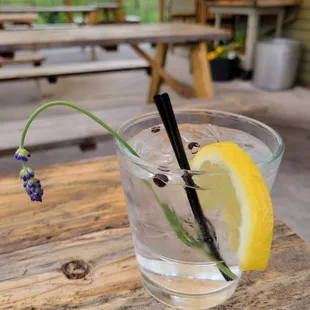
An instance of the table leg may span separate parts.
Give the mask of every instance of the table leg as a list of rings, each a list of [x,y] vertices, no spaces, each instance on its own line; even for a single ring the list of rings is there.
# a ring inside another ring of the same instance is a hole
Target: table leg
[[[205,43],[199,43],[191,47],[191,59],[193,71],[194,78],[194,82],[196,97],[213,97],[213,86],[210,68],[209,63],[207,59],[207,52]]]
[[[165,54],[165,50],[167,49],[167,44],[164,44],[165,47],[157,47],[156,52],[156,58],[154,59],[148,55],[145,51],[137,45],[133,44],[131,46],[139,56],[146,60],[152,68],[152,77],[151,84],[148,101],[149,103],[153,103],[153,95],[157,94],[159,90],[160,82],[161,84],[161,79],[175,91],[182,96],[189,98],[194,97],[195,95],[194,89],[190,86],[186,84],[179,81],[172,76],[164,70],[160,63],[164,63],[163,59]]]
[[[91,46],[91,58],[94,62],[95,61],[97,60],[96,47],[95,46]]]
[[[204,1],[205,0],[199,0],[198,7],[198,18],[197,22],[204,25],[206,24],[207,16],[207,7]]]
[[[126,23],[126,18],[123,10],[121,6],[119,9],[118,7],[115,11],[115,13],[117,18],[117,22],[120,23]]]
[[[164,22],[165,10],[165,0],[159,0],[158,4],[159,16],[159,20],[161,23]]]
[[[258,32],[259,20],[259,16],[258,14],[254,9],[248,17],[247,27],[246,48],[244,66],[244,70],[247,71],[252,71],[253,65],[255,48],[257,40]]]
[[[160,88],[161,85],[163,81],[161,76],[160,75],[157,70],[152,70],[151,81],[148,98],[148,102],[153,104],[153,97],[159,92]],[[155,58],[157,62],[160,67],[164,68],[165,64],[168,46],[168,44],[157,44],[156,47],[156,53]]]
[[[215,18],[215,28],[219,28],[217,29],[221,28],[221,21],[222,23],[221,17],[221,13],[216,13]],[[219,41],[217,40],[218,41],[214,41],[214,44],[216,48],[219,45]]]
[[[97,25],[99,23],[100,11],[101,10],[95,10],[97,11],[90,12],[87,17],[87,24],[90,25]]]
[[[284,16],[285,12],[283,8],[277,15],[276,28],[275,36],[277,37],[281,37],[282,35],[282,31],[284,20]]]

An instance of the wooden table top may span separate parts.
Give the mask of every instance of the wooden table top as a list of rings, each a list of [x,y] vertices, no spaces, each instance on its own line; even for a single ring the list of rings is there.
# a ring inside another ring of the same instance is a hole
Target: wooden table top
[[[116,157],[104,158],[59,165],[35,171],[45,188],[45,198],[42,204],[30,203],[17,176],[5,177],[0,178],[0,212],[1,216],[0,235],[0,299],[1,309],[45,309],[106,309],[113,310],[136,309],[166,310],[171,309],[154,300],[142,287],[132,245],[132,241]],[[309,285],[310,281],[310,249],[299,237],[280,221],[276,218],[272,254],[268,269],[263,272],[245,272],[234,296],[225,304],[213,310],[245,310],[262,309],[307,310],[310,303]],[[18,162],[15,170],[19,170]]]
[[[22,49],[45,48],[90,45],[115,45],[124,43],[133,44],[138,44],[143,42],[158,43],[195,43],[209,40],[222,39],[228,39],[231,35],[229,31],[201,25],[178,23],[172,23],[170,24],[146,24],[124,25],[114,25],[94,26],[68,29],[38,30],[13,31],[0,33],[0,50],[17,49]]]

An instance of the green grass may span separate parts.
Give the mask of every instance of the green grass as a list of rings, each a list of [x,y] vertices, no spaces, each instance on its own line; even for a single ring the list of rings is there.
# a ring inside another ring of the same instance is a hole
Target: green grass
[[[158,22],[159,18],[158,13],[158,0],[123,0],[124,9],[126,15],[135,15],[140,17],[142,22],[147,23],[154,23]],[[25,5],[48,6],[58,6],[63,5],[63,0],[0,0],[0,5],[8,5],[21,6]],[[64,13],[54,14],[47,13],[45,14],[40,14],[39,17],[38,23],[44,24],[59,23],[66,23],[66,16]],[[72,5],[90,5],[98,3],[102,4],[105,3],[113,3],[113,0],[72,0]],[[79,16],[78,13],[73,16]]]

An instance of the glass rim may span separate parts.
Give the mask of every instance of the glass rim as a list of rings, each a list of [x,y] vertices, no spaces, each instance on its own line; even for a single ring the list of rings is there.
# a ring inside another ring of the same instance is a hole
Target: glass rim
[[[175,109],[174,111],[176,115],[186,113],[207,113],[211,116],[230,116],[238,119],[243,120],[256,125],[263,128],[273,135],[276,139],[278,143],[278,146],[275,152],[271,153],[273,154],[265,160],[256,164],[259,168],[265,165],[273,162],[277,160],[283,153],[285,147],[284,142],[282,138],[274,129],[258,120],[240,114],[216,110],[202,109]],[[133,162],[141,167],[154,169],[163,172],[168,172],[160,169],[160,165],[154,163],[136,156],[133,154],[116,139],[115,138],[115,143],[117,148],[122,154]],[[117,130],[117,132],[122,138],[124,131],[137,121],[144,120],[149,118],[158,117],[161,122],[158,112],[151,112],[135,117],[134,117],[121,124]],[[190,170],[190,173],[198,175],[205,174],[211,174],[208,171]],[[184,169],[176,168],[169,169],[169,174],[178,173],[181,171],[185,171]]]

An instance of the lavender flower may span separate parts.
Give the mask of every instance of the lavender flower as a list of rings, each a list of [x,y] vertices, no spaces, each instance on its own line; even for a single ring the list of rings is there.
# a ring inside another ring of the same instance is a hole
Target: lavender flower
[[[35,174],[34,174],[33,170],[29,167],[24,166],[22,170],[20,172],[20,178],[25,182],[34,177]]]
[[[40,180],[34,177],[35,175],[33,169],[29,167],[23,165],[23,167],[20,172],[20,178],[24,181],[23,185],[25,189],[31,200],[31,201],[35,201],[42,202],[42,198],[44,191],[41,185]],[[20,160],[24,162],[28,161],[28,158],[31,157],[30,153],[26,150],[22,147],[18,148],[14,155],[15,159]]]
[[[14,156],[16,160],[23,160],[21,161],[27,162],[29,157],[31,157],[31,155],[26,149],[22,148],[18,148],[17,151],[16,151]]]
[[[42,202],[42,198],[44,191],[41,185],[40,180],[34,177],[33,177],[28,180],[24,182],[24,185],[25,189],[31,200],[31,201],[35,201]]]

